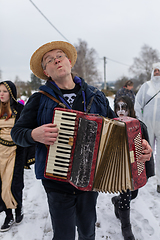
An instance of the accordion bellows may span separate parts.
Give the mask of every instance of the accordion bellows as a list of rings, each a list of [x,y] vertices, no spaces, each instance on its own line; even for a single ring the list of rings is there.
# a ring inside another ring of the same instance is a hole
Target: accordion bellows
[[[53,116],[53,123],[55,123],[59,129],[59,134],[57,140],[54,145],[49,146],[47,155],[45,172],[44,177],[55,180],[68,182],[80,190],[89,191],[98,191],[111,193],[125,191],[128,189],[135,190],[145,185],[147,180],[146,178],[145,163],[137,161],[138,157],[141,153],[142,149],[142,142],[140,124],[137,119],[128,117],[112,119],[105,118],[94,114],[88,114],[74,110],[55,108]]]

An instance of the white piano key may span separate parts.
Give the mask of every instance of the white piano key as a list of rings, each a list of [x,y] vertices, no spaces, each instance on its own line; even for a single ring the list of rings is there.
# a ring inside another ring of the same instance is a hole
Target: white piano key
[[[68,172],[68,168],[56,166],[54,166],[54,170],[52,171],[58,170],[64,172]]]
[[[64,123],[73,125],[75,122],[76,117],[62,116],[54,116],[54,123],[57,124],[63,122]]]
[[[47,167],[48,171],[50,168],[53,172],[53,169],[56,169],[56,167],[64,167],[68,168],[69,167],[69,163],[59,163],[55,162],[54,164],[52,163],[53,164],[48,164]],[[57,165],[59,166],[56,166]]]
[[[77,114],[72,112],[66,112],[58,110],[55,110],[55,116],[59,116],[57,115],[63,116],[67,116],[65,115],[70,116],[76,117]]]
[[[54,121],[55,119],[54,123],[55,121],[57,125],[61,125],[65,124],[67,126],[74,126],[75,124],[75,118],[74,121],[70,121],[59,118],[55,118]]]
[[[63,149],[61,150],[65,149],[66,151],[70,151],[71,153],[72,145],[71,147],[68,143],[68,145],[60,143],[58,143],[57,141],[52,145],[50,145],[50,151],[48,152],[54,151],[55,148],[55,150],[58,149]]]
[[[54,171],[53,170],[53,174],[58,175],[66,176],[67,178],[67,173],[60,172],[62,173]]]
[[[50,161],[48,161],[48,164],[55,164],[53,163],[60,161],[58,162],[70,163],[70,159],[68,158],[64,158],[63,154],[62,156],[50,156]]]

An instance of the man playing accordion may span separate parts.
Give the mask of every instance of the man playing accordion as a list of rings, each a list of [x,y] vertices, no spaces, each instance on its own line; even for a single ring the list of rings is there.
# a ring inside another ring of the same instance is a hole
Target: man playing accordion
[[[37,92],[32,95],[25,106],[20,118],[12,130],[12,137],[14,142],[22,146],[26,147],[36,143],[35,168],[37,179],[41,179],[48,198],[49,209],[51,217],[54,235],[52,240],[74,240],[76,225],[80,240],[95,240],[96,204],[98,193],[93,191],[82,191],[77,189],[69,183],[47,179],[44,177],[44,173],[47,154],[47,145],[53,145],[58,135],[58,129],[55,124],[52,124],[52,120],[54,108],[63,105],[58,102],[62,103],[68,108],[80,111],[85,112],[91,100],[93,100],[88,113],[98,114],[105,117],[114,118],[115,114],[110,107],[106,96],[99,90],[95,91],[94,87],[87,84],[84,79],[77,76],[73,76],[71,69],[75,64],[77,57],[76,49],[70,43],[61,41],[54,41],[43,45],[34,52],[31,58],[30,63],[31,70],[38,78],[46,80],[46,84],[40,87],[41,92]],[[147,142],[143,142],[144,154],[140,156],[142,161],[146,161],[150,159],[151,149]],[[71,99],[72,95],[72,101],[68,103],[67,99]],[[48,97],[44,92],[55,99]]]

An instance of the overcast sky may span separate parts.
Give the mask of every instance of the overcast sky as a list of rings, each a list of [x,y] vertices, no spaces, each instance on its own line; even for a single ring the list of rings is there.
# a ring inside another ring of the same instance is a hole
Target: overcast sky
[[[89,48],[94,48],[98,54],[99,58],[99,64],[97,65],[102,77],[104,76],[104,64],[103,57],[107,57],[107,81],[113,81],[124,75],[130,77],[128,70],[129,66],[133,64],[133,58],[139,56],[142,46],[146,44],[160,52],[160,33],[159,29],[160,19],[160,0],[62,0],[58,1],[50,0],[0,0],[0,67],[2,80],[8,80],[15,81],[16,76],[25,81],[30,80],[31,71],[29,66],[30,58],[33,53],[37,48],[46,43],[55,40],[67,40],[74,45],[78,43],[78,38],[87,42]],[[33,4],[33,2],[53,25],[52,27],[45,18],[40,13]]]

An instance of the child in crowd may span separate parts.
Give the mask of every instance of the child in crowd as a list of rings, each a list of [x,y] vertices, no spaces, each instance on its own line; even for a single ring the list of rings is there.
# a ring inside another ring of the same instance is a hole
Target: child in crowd
[[[126,192],[122,191],[119,195],[112,198],[112,203],[114,204],[114,208],[116,217],[120,219],[121,223],[122,234],[124,238],[124,240],[135,240],[134,236],[132,232],[130,221],[130,200],[135,199],[138,193],[138,190],[132,191],[128,189]],[[134,118],[136,117],[134,109],[134,105],[131,99],[127,96],[122,96],[117,99],[114,106],[114,110],[117,116],[119,117],[128,116]],[[154,176],[154,164],[153,155],[150,160],[145,162],[146,170],[146,174],[147,178]],[[140,121],[142,136],[142,138],[148,141],[149,143],[149,139],[146,125],[142,122]]]

